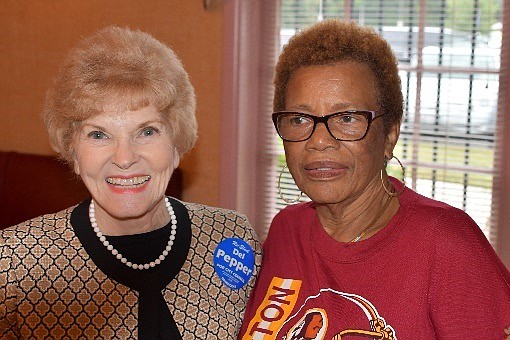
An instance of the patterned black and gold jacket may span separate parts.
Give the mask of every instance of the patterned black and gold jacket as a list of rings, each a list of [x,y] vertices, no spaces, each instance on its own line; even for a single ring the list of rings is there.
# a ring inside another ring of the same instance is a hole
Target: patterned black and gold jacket
[[[97,339],[235,339],[240,327],[246,303],[260,268],[261,248],[255,233],[244,216],[230,210],[171,200],[178,222],[176,238],[172,250],[161,264],[146,270],[136,270],[123,265],[103,246],[91,228],[88,218],[89,200],[60,212],[39,217],[0,231],[0,339]],[[108,241],[126,257],[136,263],[146,263],[158,256],[167,243],[171,227],[167,226],[145,234],[126,236],[108,237]]]

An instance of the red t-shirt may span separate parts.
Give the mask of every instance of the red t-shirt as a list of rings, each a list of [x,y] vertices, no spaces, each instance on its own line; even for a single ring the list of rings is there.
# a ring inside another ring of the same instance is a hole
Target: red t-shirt
[[[320,224],[313,203],[302,203],[284,208],[274,219],[264,246],[262,269],[247,308],[239,339],[367,339],[506,339],[506,333],[510,334],[510,274],[474,221],[463,211],[443,203],[426,198],[406,188],[399,200],[399,210],[386,227],[368,239],[353,243],[337,242],[327,234]]]

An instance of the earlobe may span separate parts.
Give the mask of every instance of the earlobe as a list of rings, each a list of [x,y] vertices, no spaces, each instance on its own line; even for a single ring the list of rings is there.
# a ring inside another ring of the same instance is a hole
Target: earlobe
[[[172,168],[176,169],[178,166],[180,162],[180,156],[178,151],[177,148],[174,147],[174,152],[173,159],[174,165],[173,163],[174,167]]]
[[[80,176],[80,171],[79,164],[77,160],[76,156],[73,152],[72,157],[73,165],[73,169],[76,175]]]
[[[385,156],[389,159],[391,159],[393,155],[393,150],[398,140],[400,132],[400,125],[398,124],[393,124],[389,129],[386,139]]]

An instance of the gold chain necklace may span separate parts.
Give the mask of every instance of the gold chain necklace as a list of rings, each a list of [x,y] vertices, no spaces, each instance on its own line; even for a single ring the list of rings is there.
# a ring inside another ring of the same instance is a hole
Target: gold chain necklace
[[[366,233],[374,228],[377,221],[383,214],[386,210],[393,197],[389,196],[384,206],[374,218],[368,226],[363,230],[354,238],[350,241],[348,242],[358,242]]]

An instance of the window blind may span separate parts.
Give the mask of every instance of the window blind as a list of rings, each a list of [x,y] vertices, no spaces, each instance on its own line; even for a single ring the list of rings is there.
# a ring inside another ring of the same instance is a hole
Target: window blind
[[[405,108],[400,138],[394,153],[404,163],[407,186],[424,195],[463,209],[475,220],[493,245],[497,243],[496,223],[499,206],[497,200],[499,196],[497,184],[501,177],[510,175],[502,173],[499,160],[503,152],[500,140],[503,133],[501,129],[504,109],[499,93],[505,93],[507,74],[501,62],[503,19],[506,13],[501,0],[383,0],[370,1],[296,0],[280,0],[278,20],[280,49],[295,32],[308,25],[327,18],[353,20],[372,27],[388,40],[398,58]],[[263,146],[270,165],[263,170],[268,181],[262,198],[266,202],[262,217],[264,228],[258,232],[264,237],[272,217],[287,204],[279,198],[277,186],[280,170],[285,163],[282,144],[269,120],[263,122],[266,133]],[[287,171],[281,177],[282,191],[287,198],[294,198],[300,193]],[[396,162],[388,167],[390,175],[403,179]],[[270,116],[271,108],[270,102],[267,107],[266,117]],[[267,83],[267,91],[272,91],[272,84]]]

